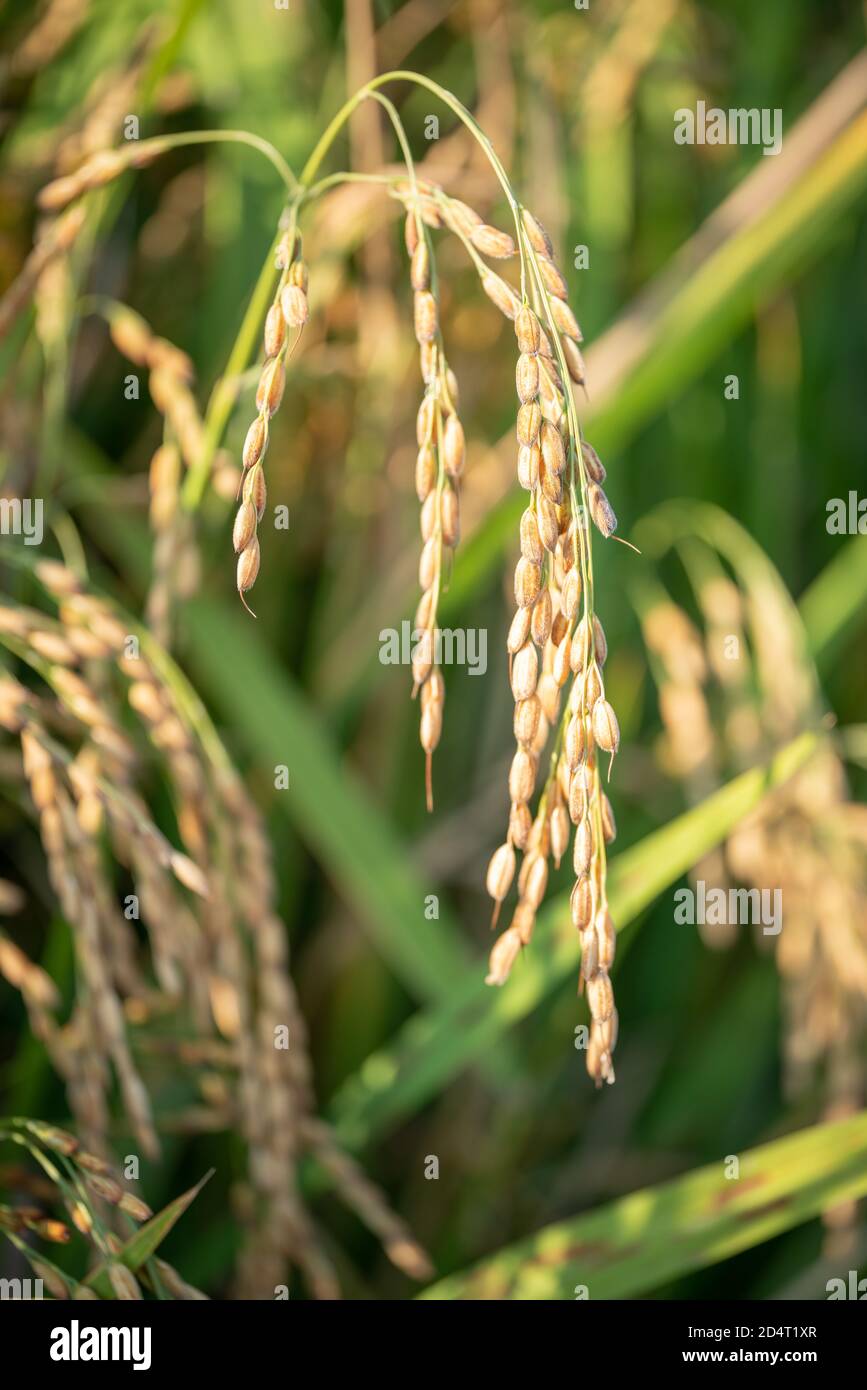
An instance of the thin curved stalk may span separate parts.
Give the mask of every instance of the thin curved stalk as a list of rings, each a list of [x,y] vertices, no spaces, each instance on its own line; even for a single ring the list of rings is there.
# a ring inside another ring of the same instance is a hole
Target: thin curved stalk
[[[392,102],[378,91],[390,81],[407,80],[432,92],[457,115],[482,148],[503,189],[514,218],[520,258],[522,293],[526,299],[526,257],[519,206],[504,168],[487,136],[460,101],[431,79],[412,71],[397,70],[375,77],[347,100],[322,133],[298,180],[273,147],[246,132],[199,131],[186,136],[159,137],[149,144],[160,145],[160,152],[175,145],[201,143],[219,138],[234,139],[261,149],[279,169],[290,194],[292,212],[296,217],[301,205],[343,180],[389,182],[377,175],[339,174],[312,182],[338,134],[353,113],[366,100],[375,99],[388,114],[400,146],[413,192],[417,188],[415,165],[402,122]],[[205,416],[205,430],[201,457],[187,475],[181,494],[182,504],[187,511],[196,511],[204,496],[213,456],[227,424],[237,393],[236,381],[246,365],[272,289],[272,247],[250,301],[227,366],[215,388]]]
[[[145,160],[152,155],[156,157],[177,148],[212,143],[233,143],[246,145],[257,150],[267,158],[279,175],[290,197],[294,197],[298,190],[298,182],[291,168],[276,148],[264,138],[243,130],[210,129],[155,137],[138,143],[135,148],[137,162]]]
[[[433,80],[419,73],[397,69],[377,76],[358,90],[333,117],[314,149],[303,169],[299,181],[303,188],[310,185],[335,139],[351,115],[368,96],[390,82],[404,80],[427,89],[453,111],[470,132],[485,154],[503,190],[514,218],[521,261],[521,278],[522,296],[526,299],[525,288],[526,271],[521,229],[520,207],[506,172],[490,141],[463,103]]]
[[[303,198],[303,205],[306,205],[333,188],[346,183],[368,184],[386,187],[400,183],[402,176],[397,174],[393,175],[366,173],[353,171],[338,171],[321,179],[306,191]]]

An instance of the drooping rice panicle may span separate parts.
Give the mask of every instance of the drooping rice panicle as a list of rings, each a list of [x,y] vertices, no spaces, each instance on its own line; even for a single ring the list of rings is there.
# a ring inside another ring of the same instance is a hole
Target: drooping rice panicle
[[[406,212],[405,241],[411,260],[411,281],[414,297],[414,325],[425,392],[417,417],[416,430],[418,450],[415,475],[416,492],[421,506],[422,549],[418,575],[422,595],[414,617],[413,694],[421,693],[420,741],[425,755],[426,808],[433,810],[432,757],[442,735],[445,683],[439,660],[438,606],[453,554],[460,537],[460,483],[464,472],[466,446],[463,428],[458,416],[458,385],[445,357],[436,294],[436,275],[429,224],[440,221],[433,205],[428,205],[426,222],[418,205],[411,202]]]
[[[264,361],[256,394],[257,415],[247,431],[242,451],[243,478],[241,485],[241,500],[233,528],[233,545],[237,557],[236,584],[241,601],[248,607],[245,595],[254,584],[259,571],[260,557],[258,529],[266,504],[266,487],[263,461],[269,442],[270,421],[280,405],[284,393],[287,355],[296,342],[309,318],[307,266],[302,257],[301,237],[293,224],[280,241],[276,255],[276,267],[280,272],[276,293],[264,322]]]
[[[595,611],[589,518],[606,539],[616,530],[616,518],[601,487],[605,469],[580,433],[572,390],[564,382],[585,383],[580,328],[567,302],[567,288],[546,232],[527,210],[523,210],[521,238],[530,273],[533,306],[487,268],[479,271],[484,289],[515,326],[519,354],[516,368],[518,479],[530,497],[520,525],[520,554],[515,573],[516,612],[507,638],[517,746],[508,778],[511,806],[507,838],[490,860],[487,883],[496,919],[515,878],[518,850],[524,854],[517,880],[518,903],[509,926],[492,950],[488,983],[503,984],[522,947],[528,943],[547,884],[549,856],[559,865],[569,846],[569,820],[574,825],[572,916],[582,942],[582,985],[592,1014],[586,1065],[596,1083],[614,1080],[611,1059],[617,1027],[609,974],[616,942],[605,891],[605,845],[616,834],[613,813],[601,784],[597,752],[617,753],[620,729],[604,689],[605,637]],[[529,807],[551,729],[558,731],[535,817]],[[565,711],[561,713],[563,689],[571,683]]]

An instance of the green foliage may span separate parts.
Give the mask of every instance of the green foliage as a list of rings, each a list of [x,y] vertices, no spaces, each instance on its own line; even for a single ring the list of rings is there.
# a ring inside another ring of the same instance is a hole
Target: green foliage
[[[424,1291],[424,1299],[620,1299],[645,1295],[689,1271],[713,1265],[788,1230],[835,1205],[867,1194],[867,1118],[862,1116],[818,1126],[766,1144],[658,1187],[643,1189],[574,1220],[560,1222],[478,1264],[466,1274],[446,1279]]]

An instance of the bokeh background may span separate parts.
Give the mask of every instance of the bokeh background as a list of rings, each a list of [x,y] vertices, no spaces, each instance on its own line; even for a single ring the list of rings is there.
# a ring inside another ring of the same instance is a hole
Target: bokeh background
[[[521,503],[514,478],[514,334],[483,293],[459,245],[443,236],[440,271],[443,328],[468,438],[463,531],[445,612],[449,626],[485,628],[489,670],[448,669],[445,731],[433,764],[436,808],[426,814],[416,708],[407,669],[378,661],[380,631],[411,615],[417,600],[414,418],[420,391],[400,216],[379,188],[352,185],[303,213],[312,315],[274,423],[267,472],[270,504],[289,506],[290,529],[264,527],[254,623],[234,593],[230,498],[210,494],[195,521],[196,576],[178,607],[173,646],[268,823],[321,1105],[446,1275],[552,1224],[863,1106],[867,910],[864,899],[867,540],[826,530],[828,500],[865,489],[865,187],[867,184],[867,54],[861,5],[816,0],[8,0],[1,10],[0,285],[14,280],[32,247],[36,193],[89,150],[116,144],[134,113],[143,136],[210,127],[253,131],[273,143],[297,172],[344,96],[380,71],[406,67],[429,75],[463,100],[488,135],[520,194],[553,237],[586,338],[589,395],[578,402],[607,472],[621,533],[643,554],[596,542],[598,608],[608,636],[607,690],[621,720],[622,746],[611,788],[619,830],[612,866],[627,919],[616,970],[621,1035],[616,1086],[594,1091],[573,1040],[585,1016],[574,949],[563,925],[569,866],[550,885],[555,910],[501,994],[479,985],[491,939],[484,867],[506,827],[512,708],[504,644]],[[36,476],[63,525],[46,541],[53,553],[84,553],[92,579],[139,615],[149,579],[147,470],[162,424],[147,392],[130,402],[123,391],[127,365],[97,317],[59,306],[59,329],[17,314],[0,345],[3,491],[26,495]],[[251,150],[221,144],[181,149],[113,185],[75,271],[74,295],[108,295],[132,306],[192,357],[201,406],[222,372],[283,206],[275,171]],[[611,1288],[627,1297],[824,1297],[827,1277],[864,1264],[861,1219],[852,1201],[821,1193],[792,1227],[671,1271],[663,1259]],[[160,1161],[144,1166],[151,1204],[169,1199],[213,1165],[217,1175],[165,1244],[172,1262],[213,1297],[229,1289],[239,1227],[229,1198],[240,1140],[234,1133],[172,1134]],[[455,118],[429,94],[397,82],[391,93],[423,173],[505,227],[504,206],[486,162]],[[26,904],[3,928],[71,990],[69,932],[46,893],[38,834],[16,796],[0,798],[3,877],[25,889]],[[64,1121],[68,1105],[15,992],[0,980],[0,1079],[6,1112]],[[336,1208],[312,1166],[301,1177],[349,1297],[411,1297],[413,1290],[354,1219]],[[784,928],[778,939],[744,928],[714,933],[675,923],[674,892],[689,880],[784,888]],[[781,108],[783,150],[774,158],[752,145],[677,146],[673,112],[703,99],[709,106]],[[822,746],[795,789],[753,814],[765,790],[760,773],[732,813],[712,793],[804,734]],[[382,111],[369,104],[354,119],[328,167],[373,171],[397,159]],[[256,383],[246,379],[224,440],[227,461],[238,459]],[[679,839],[647,842],[616,880],[617,856],[701,806]],[[726,634],[743,635],[736,675],[718,658]],[[565,1298],[581,1273],[541,1290]],[[276,790],[274,768],[289,767],[289,789]]]

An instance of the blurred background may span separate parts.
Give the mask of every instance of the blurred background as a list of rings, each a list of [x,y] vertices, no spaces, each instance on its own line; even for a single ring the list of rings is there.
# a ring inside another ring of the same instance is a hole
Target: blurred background
[[[0,288],[15,283],[38,235],[37,190],[123,138],[125,118],[138,117],[141,137],[197,129],[245,129],[271,142],[297,173],[344,97],[378,73],[405,67],[436,79],[471,109],[524,199],[550,231],[585,337],[588,391],[577,396],[587,435],[604,460],[620,530],[642,553],[596,539],[597,603],[610,646],[605,682],[623,732],[609,792],[619,825],[610,865],[619,927],[617,1085],[594,1091],[574,1038],[586,1015],[568,918],[569,864],[550,882],[544,927],[502,993],[481,985],[491,938],[484,869],[507,824],[512,708],[505,649],[521,502],[514,476],[514,339],[454,237],[438,236],[442,326],[468,442],[462,528],[442,621],[488,632],[487,674],[448,668],[444,734],[434,757],[435,812],[428,816],[409,669],[380,663],[380,632],[414,613],[419,542],[414,423],[421,392],[399,206],[376,185],[342,185],[301,213],[312,319],[293,358],[266,460],[270,507],[288,506],[288,530],[264,524],[254,622],[238,604],[230,539],[235,475],[258,373],[245,376],[217,458],[224,477],[195,515],[169,642],[266,820],[320,1105],[430,1254],[438,1276],[452,1274],[549,1224],[614,1207],[624,1195],[863,1108],[867,987],[865,539],[828,531],[828,502],[867,492],[864,386],[867,91],[864,8],[841,0],[596,0],[584,11],[563,0],[292,0],[6,3],[1,10]],[[1,325],[2,491],[51,499],[46,552],[85,563],[93,582],[141,617],[151,577],[148,468],[163,426],[150,394],[125,398],[126,363],[88,303],[101,296],[130,305],[192,360],[200,410],[224,370],[286,198],[273,168],[252,149],[218,144],[181,148],[108,186],[61,276]],[[783,1229],[677,1268],[660,1261],[610,1293],[677,1298],[824,1297],[827,1277],[864,1264],[863,1229],[851,1195],[830,1189]],[[213,1165],[217,1175],[165,1244],[175,1266],[213,1297],[228,1291],[240,1237],[230,1194],[240,1161],[236,1132],[186,1133],[181,1125],[142,1174],[149,1202],[166,1201]],[[0,876],[23,891],[3,930],[70,995],[74,973],[67,931],[46,888],[38,831],[0,766]],[[434,95],[398,81],[390,87],[422,174],[507,228],[502,195],[475,143]],[[67,1121],[68,1103],[15,990],[0,980],[3,1112]],[[414,1290],[352,1216],[336,1207],[312,1164],[300,1178],[349,1298],[411,1297]],[[783,932],[675,922],[675,890],[694,882],[783,890]],[[747,144],[675,144],[674,112],[698,103],[782,111],[782,153]],[[327,168],[376,172],[399,157],[384,112],[368,102],[335,145]],[[720,788],[796,744],[795,778],[738,781],[735,801],[711,800]],[[189,1100],[173,1081],[154,1097],[155,1112]],[[3,585],[30,603],[27,581],[9,569]],[[577,1276],[543,1296],[569,1297]]]

